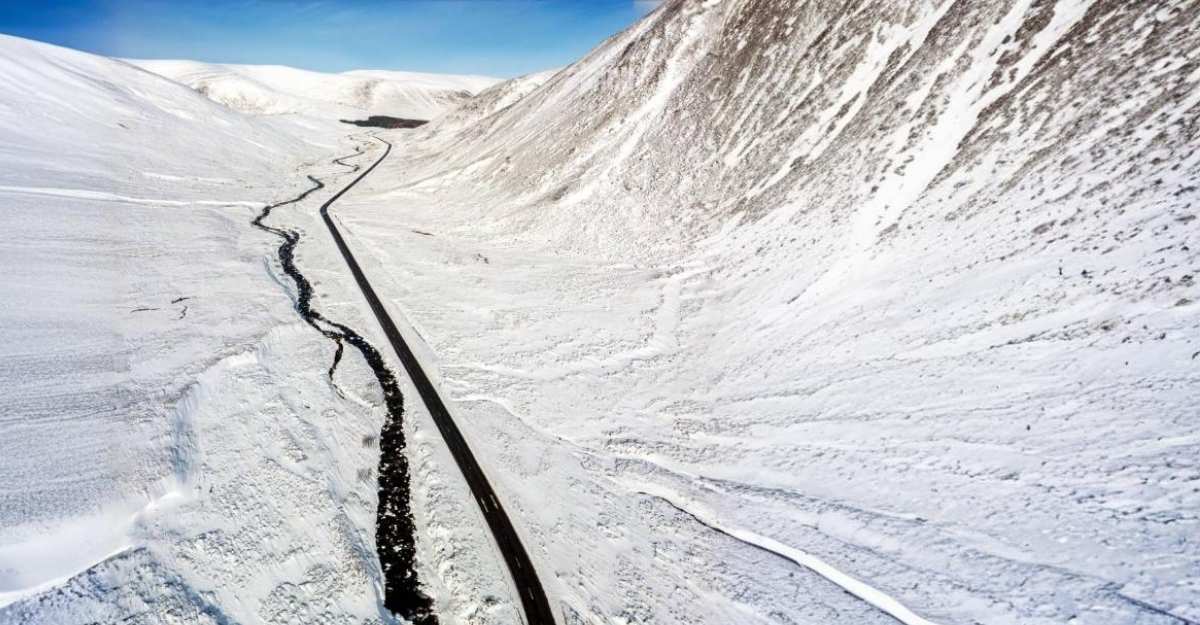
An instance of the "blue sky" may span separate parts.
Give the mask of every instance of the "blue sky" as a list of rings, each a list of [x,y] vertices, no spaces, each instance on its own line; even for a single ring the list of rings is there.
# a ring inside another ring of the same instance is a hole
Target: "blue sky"
[[[363,68],[482,74],[507,77],[564,65],[576,60],[605,38],[625,28],[653,7],[655,0],[206,0],[89,0],[26,2],[0,1],[0,32],[111,56],[134,58],[178,58],[230,63],[281,64],[323,71],[340,71]]]

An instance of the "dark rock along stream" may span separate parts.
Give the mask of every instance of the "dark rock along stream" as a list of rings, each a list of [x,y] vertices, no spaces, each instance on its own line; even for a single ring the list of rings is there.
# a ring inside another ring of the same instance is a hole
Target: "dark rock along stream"
[[[274,208],[297,203],[325,186],[318,178],[308,175],[314,186],[292,199],[267,206],[251,223],[256,227],[281,238],[278,256],[284,272],[294,280],[298,291],[295,309],[307,323],[337,345],[328,375],[332,381],[347,342],[358,349],[382,388],[387,414],[379,436],[380,456],[378,468],[378,505],[376,523],[376,544],[385,582],[385,608],[418,625],[437,625],[432,599],[421,591],[415,568],[414,524],[409,503],[410,479],[407,457],[403,453],[406,444],[403,429],[403,398],[396,378],[377,349],[351,328],[326,318],[312,307],[313,287],[295,265],[295,250],[301,238],[299,232],[270,226],[263,223]],[[351,169],[350,173],[357,172],[361,166],[342,162],[363,153],[361,146],[352,154],[334,159],[334,163]]]

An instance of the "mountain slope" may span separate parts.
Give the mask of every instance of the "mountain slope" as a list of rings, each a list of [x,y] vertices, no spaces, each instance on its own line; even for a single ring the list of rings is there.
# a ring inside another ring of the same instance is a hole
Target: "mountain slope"
[[[528,542],[545,550],[540,567],[557,572],[562,602],[582,621],[863,623],[882,614],[839,592],[827,569],[764,553],[806,554],[938,623],[1189,623],[1200,617],[1193,587],[1200,583],[1193,389],[1200,381],[1196,216],[1200,183],[1200,3],[1184,1],[821,2],[674,0],[508,106],[460,109],[415,134],[344,220],[375,258],[375,278],[424,339],[481,452],[524,519]]]
[[[451,109],[434,123],[431,128],[433,133],[445,132],[451,129],[461,129],[512,106],[551,79],[560,70],[556,69],[518,77],[495,84],[481,91],[474,97]],[[423,137],[429,129],[422,133]]]
[[[798,212],[814,211],[819,197],[836,197],[840,207],[821,206],[843,223],[854,213],[857,236],[865,241],[885,228],[929,186],[981,166],[971,161],[972,152],[1021,151],[1063,128],[1082,154],[1091,143],[1109,146],[1108,157],[1075,165],[1102,174],[1141,149],[1135,137],[1123,139],[1142,116],[1170,130],[1170,120],[1153,120],[1156,110],[1186,112],[1191,108],[1188,50],[1195,8],[1188,3],[1158,3],[1135,9],[1119,4],[1082,2],[1008,2],[969,6],[963,3],[853,3],[847,6],[765,1],[720,3],[673,2],[562,73],[529,98],[456,137],[462,145],[451,154],[478,162],[502,185],[523,192],[534,186],[576,205],[594,197],[648,204],[652,228],[693,212],[708,229],[729,214],[761,215],[761,208],[795,203]],[[1001,181],[1039,166],[1032,158],[1005,157],[990,179]],[[1105,93],[1125,93],[1150,107],[1138,114],[1113,108]],[[1148,173],[1137,184],[1154,184]],[[1124,67],[1134,58],[1138,69]]]

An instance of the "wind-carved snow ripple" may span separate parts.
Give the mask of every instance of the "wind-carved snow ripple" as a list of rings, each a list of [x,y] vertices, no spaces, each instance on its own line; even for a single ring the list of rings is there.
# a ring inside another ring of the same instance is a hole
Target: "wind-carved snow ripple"
[[[359,334],[345,325],[329,320],[312,307],[313,287],[295,265],[295,250],[301,238],[299,232],[266,225],[264,221],[274,208],[297,203],[325,186],[318,178],[308,175],[314,186],[292,199],[267,206],[251,223],[256,227],[282,238],[277,254],[284,271],[297,286],[296,310],[308,324],[337,345],[328,374],[332,381],[347,342],[357,349],[373,372],[383,392],[387,415],[379,436],[380,456],[378,468],[378,504],[376,522],[376,545],[385,583],[385,607],[417,625],[437,625],[432,599],[421,590],[415,567],[415,527],[410,507],[410,477],[407,457],[403,454],[406,444],[403,429],[403,397],[396,377],[388,368],[380,352]],[[351,168],[351,173],[360,168],[342,161],[363,154],[360,147],[355,153],[333,160],[336,164]]]

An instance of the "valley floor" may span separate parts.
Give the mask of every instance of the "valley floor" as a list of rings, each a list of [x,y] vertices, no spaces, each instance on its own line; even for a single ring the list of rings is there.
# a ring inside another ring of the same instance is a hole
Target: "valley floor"
[[[1119,345],[1005,345],[1005,325],[957,333],[880,358],[871,355],[871,329],[924,322],[920,307],[939,296],[936,288],[917,301],[882,284],[852,296],[836,295],[790,322],[733,272],[748,269],[724,235],[663,263],[573,255],[480,223],[488,197],[455,190],[452,180],[394,189],[407,164],[404,156],[386,163],[333,210],[368,275],[431,373],[524,538],[552,601],[561,606],[565,622],[1028,623],[1187,623],[1195,621],[1194,479],[1178,451],[1197,444],[1184,413],[1164,412],[1196,383],[1194,370],[1169,374]],[[167,228],[139,236],[143,251],[112,256],[149,272],[123,305],[125,359],[139,385],[110,387],[146,406],[145,435],[97,438],[145,447],[145,474],[91,492],[103,511],[55,531],[54,545],[21,540],[22,525],[8,526],[4,562],[44,561],[5,572],[0,622],[80,623],[108,617],[143,622],[387,622],[372,534],[382,397],[366,364],[350,349],[332,380],[326,375],[334,346],[298,319],[287,296],[295,289],[272,258],[273,239],[248,225],[261,206],[304,189],[308,173],[332,183],[302,203],[277,209],[272,218],[305,234],[296,261],[315,288],[314,306],[382,346],[386,344],[314,209],[347,179],[329,143],[325,154],[294,166],[292,191],[253,189],[235,199],[199,200],[165,184],[153,201],[7,188],[24,198],[67,197],[82,217],[93,202],[118,202],[137,228]],[[446,623],[506,623],[518,618],[516,597],[477,507],[414,389],[404,380],[420,572]],[[128,423],[81,415],[60,424],[27,423],[27,446],[89,440],[62,427],[131,427]],[[1078,388],[1055,382],[1064,366],[1110,380]],[[139,212],[210,203],[171,220],[133,219]],[[172,247],[192,240],[187,263],[154,262]],[[1187,317],[1166,315],[1157,327],[1186,333]],[[800,338],[805,348],[776,349],[780,331]],[[403,151],[412,135],[402,131],[386,134]],[[99,451],[115,467],[129,452]],[[25,242],[66,234],[28,232]]]

